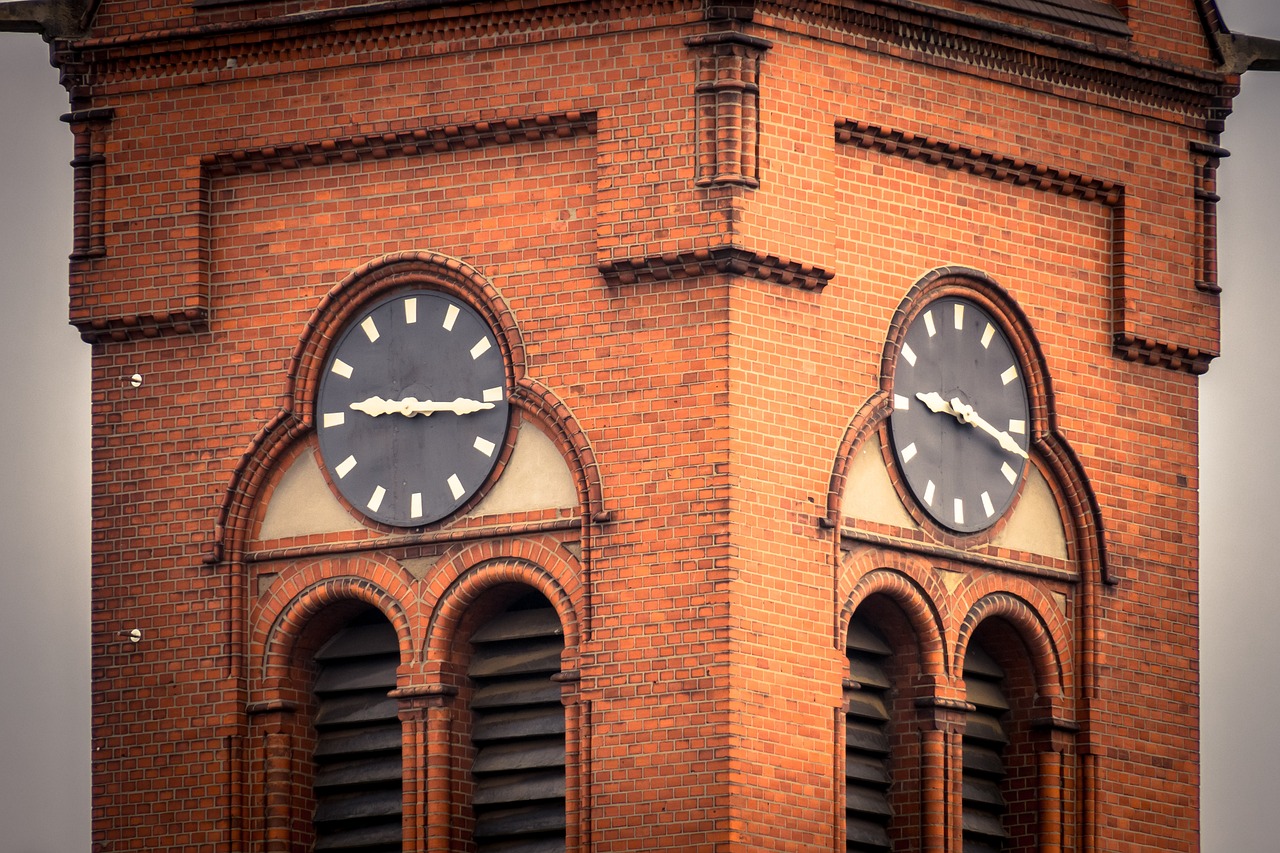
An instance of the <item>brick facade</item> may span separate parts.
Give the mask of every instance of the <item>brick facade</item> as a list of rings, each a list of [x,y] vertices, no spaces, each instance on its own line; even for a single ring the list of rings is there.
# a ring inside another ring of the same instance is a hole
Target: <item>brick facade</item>
[[[317,830],[315,653],[346,623],[380,613],[399,639],[394,698],[402,729],[402,850],[479,850],[475,634],[528,593],[553,608],[562,628],[563,844],[566,850],[845,850],[853,788],[893,807],[880,827],[895,850],[959,851],[985,816],[971,792],[981,677],[1003,690],[1001,794],[1003,850],[1198,850],[1197,380],[1218,350],[1214,145],[1239,81],[1217,71],[1210,0],[769,3],[245,3],[102,0],[87,36],[53,44],[72,102],[77,194],[70,319],[93,346],[93,793],[95,850],[311,850]],[[454,516],[417,529],[375,524],[338,494],[318,450],[316,394],[332,343],[375,298],[409,287],[446,291],[484,316],[507,367],[512,419],[493,476]],[[1009,340],[1027,383],[1029,468],[1010,513],[977,535],[949,531],[908,494],[891,446],[892,372],[908,323],[948,293],[979,304]],[[853,674],[852,627],[882,641],[883,785],[849,782],[848,723],[873,687]]]

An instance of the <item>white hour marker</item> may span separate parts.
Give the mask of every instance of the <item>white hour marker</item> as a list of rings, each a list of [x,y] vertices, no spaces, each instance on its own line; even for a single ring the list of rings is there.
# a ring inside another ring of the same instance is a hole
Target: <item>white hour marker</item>
[[[956,498],[954,501],[954,520],[957,525],[964,525],[964,504],[962,499]]]
[[[1017,472],[1006,462],[1002,462],[1001,468],[1001,472],[1008,482],[1011,484],[1015,483],[1017,476]]]
[[[465,490],[456,474],[451,474],[447,481],[449,487],[454,500],[459,499],[464,494]]]
[[[932,507],[935,493],[936,487],[933,481],[929,480],[926,485],[924,497],[925,503]]]
[[[376,512],[379,510],[386,493],[386,489],[381,486],[377,486],[374,491],[367,505],[371,512]]]
[[[910,365],[914,367],[917,360],[917,356],[908,344],[904,343],[901,352],[903,357],[908,363]]]
[[[1021,419],[1012,419],[1009,421],[1008,432],[1015,434],[1025,434],[1026,430],[1026,422]]]
[[[356,465],[357,461],[354,456],[350,455],[335,467],[335,471],[338,475],[340,479],[345,478]]]
[[[492,345],[489,339],[485,337],[476,342],[470,350],[471,356],[473,360],[477,359],[491,348]]]
[[[422,505],[422,496],[420,492],[412,493],[410,502],[411,506],[410,513],[412,518],[419,518],[423,516]]]
[[[981,498],[982,504],[986,517],[989,518],[993,516],[995,512],[989,493],[985,491],[981,493]]]
[[[487,440],[477,435],[473,444],[474,448],[486,456],[492,456],[496,446],[493,442]]]
[[[504,398],[503,387],[495,387],[482,390],[482,401],[492,403],[502,401]]]
[[[963,303],[956,303],[954,306],[954,328],[960,331],[963,327],[964,317],[964,311],[965,307]]]
[[[931,311],[926,311],[923,317],[927,331],[929,337],[934,337],[936,334],[936,326]]]
[[[910,399],[903,395],[894,394],[894,408],[898,410],[909,410],[910,404]]]
[[[1012,365],[1000,375],[1003,384],[1007,385],[1015,379],[1016,379],[1018,375],[1016,365]]]
[[[405,319],[406,325],[412,325],[417,323],[417,297],[409,297],[404,300]]]
[[[904,463],[911,461],[917,453],[917,448],[915,443],[911,443],[902,450],[901,456]]]
[[[988,348],[990,343],[994,336],[995,330],[994,326],[988,323],[985,328],[981,340],[981,344],[984,349]]]
[[[352,366],[339,359],[335,359],[330,371],[344,378],[351,378],[353,371]]]
[[[365,318],[361,323],[361,327],[370,342],[375,342],[379,339],[380,334],[372,315]]]
[[[445,330],[452,331],[457,318],[460,312],[458,306],[450,304],[447,310],[442,325]]]
[[[345,412],[326,412],[323,416],[323,427],[326,428],[334,427],[343,425],[345,421]]]

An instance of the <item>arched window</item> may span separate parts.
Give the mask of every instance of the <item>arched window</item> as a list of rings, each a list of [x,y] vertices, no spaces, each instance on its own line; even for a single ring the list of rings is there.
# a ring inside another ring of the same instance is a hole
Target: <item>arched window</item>
[[[1001,618],[991,618],[979,625],[968,645],[963,668],[967,702],[973,706],[966,719],[963,741],[963,787],[962,818],[964,850],[976,852],[1037,849],[1040,809],[1036,751],[1032,729],[1037,687],[1027,647],[1012,626]]]
[[[869,853],[916,848],[922,829],[919,765],[921,759],[918,726],[920,660],[918,639],[902,609],[889,596],[876,594],[861,603],[851,619],[846,635],[847,677],[845,683],[845,820],[846,850]]]
[[[548,853],[565,850],[565,718],[560,685],[552,678],[560,672],[564,631],[557,613],[542,595],[530,592],[484,623],[471,635],[472,653],[468,670],[472,685],[470,704],[471,721],[474,836],[479,853]]]
[[[348,853],[388,853],[401,850],[402,828],[401,806],[402,740],[397,701],[387,695],[395,688],[400,646],[393,626],[379,613],[369,613],[349,622],[320,647],[314,656],[317,672],[315,683],[314,820],[315,850]]]
[[[889,762],[891,753],[889,727],[891,719],[889,695],[891,684],[885,667],[893,651],[880,634],[856,616],[851,621],[847,636],[848,682],[846,696],[845,731],[846,735],[845,778],[846,847],[848,851],[885,851],[893,849],[887,831],[892,814],[889,798],[890,776]]]
[[[1009,836],[1003,822],[1006,806],[1001,787],[1007,775],[1003,755],[1009,741],[1003,722],[1011,707],[1003,691],[1004,671],[982,647],[974,643],[969,646],[963,670],[967,700],[975,708],[968,714],[963,741],[963,832],[965,853],[1003,850]]]

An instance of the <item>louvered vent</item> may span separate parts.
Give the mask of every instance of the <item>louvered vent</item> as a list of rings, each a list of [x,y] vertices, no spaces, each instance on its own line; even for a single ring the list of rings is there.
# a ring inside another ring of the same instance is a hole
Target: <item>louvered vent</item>
[[[887,705],[890,683],[884,668],[892,649],[875,631],[855,618],[849,626],[847,646],[850,679],[856,686],[847,693],[846,732],[846,842],[848,851],[886,851],[891,849],[887,829],[892,813],[888,798],[890,748],[887,728],[890,718]]]
[[[971,642],[966,658],[964,672],[967,700],[976,707],[967,717],[963,746],[963,853],[990,853],[1003,850],[1008,837],[1002,820],[1006,807],[1000,785],[1007,776],[1002,755],[1009,741],[1001,721],[1010,708],[1001,686],[1005,672],[981,647]]]
[[[540,595],[532,602],[523,600],[479,629],[472,637],[473,655],[469,673],[475,684],[472,702],[473,718],[475,839],[479,853],[551,853],[565,850],[565,719],[560,687],[551,677],[559,672],[564,633],[557,614]]]
[[[319,668],[315,689],[318,705],[315,721],[317,732],[314,787],[316,803],[315,820],[316,851],[342,851],[346,853],[384,853],[401,850],[401,725],[397,715],[397,701],[387,696],[395,687],[399,653],[397,637],[392,626],[381,617],[375,622],[352,625],[339,632],[320,649],[315,658]]]

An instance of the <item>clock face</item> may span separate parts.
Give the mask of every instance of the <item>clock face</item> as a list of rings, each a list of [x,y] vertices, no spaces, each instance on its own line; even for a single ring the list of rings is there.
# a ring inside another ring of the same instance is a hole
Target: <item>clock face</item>
[[[889,421],[893,452],[910,492],[925,512],[940,525],[957,533],[974,533],[990,527],[1008,510],[1017,492],[1028,460],[1029,430],[1028,398],[1021,368],[1009,342],[991,317],[977,303],[949,296],[933,302],[912,320],[897,356],[892,380],[893,408]]]
[[[509,410],[505,363],[491,329],[468,304],[437,291],[402,292],[373,305],[345,328],[328,355],[320,381],[316,410],[320,451],[331,481],[351,505],[373,520],[398,527],[417,527],[450,516],[482,487],[496,463],[506,435]]]

